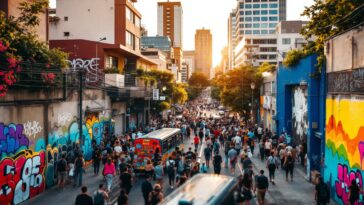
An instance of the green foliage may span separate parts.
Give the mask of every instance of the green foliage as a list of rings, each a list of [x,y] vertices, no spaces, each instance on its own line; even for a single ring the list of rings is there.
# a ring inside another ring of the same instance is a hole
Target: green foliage
[[[262,82],[262,78],[259,70],[254,68],[250,66],[246,66],[231,70],[227,73],[219,76],[214,79],[212,85],[216,87],[215,96],[218,95],[221,101],[225,106],[230,107],[233,111],[238,112],[245,114],[249,113],[252,96],[252,94],[254,99],[259,99],[259,88]],[[255,83],[255,88],[253,91],[251,88],[251,83]]]
[[[285,59],[283,61],[283,65],[286,67],[292,67],[298,64],[300,60],[306,56],[304,50],[294,49],[287,52]]]
[[[276,69],[276,65],[273,65],[266,62],[262,63],[259,67],[259,73],[270,72],[274,72]]]
[[[189,100],[193,100],[197,98],[205,88],[207,88],[210,84],[210,82],[206,75],[200,72],[194,72],[188,81],[188,96]]]
[[[165,101],[163,101],[159,103],[159,110],[163,111],[166,110],[170,109],[171,107],[169,103]]]
[[[324,1],[320,0],[315,0],[314,4],[310,7],[306,7],[302,15],[302,16],[306,16],[310,20],[306,26],[302,29],[301,34],[308,40],[314,39],[312,44],[307,44],[304,48],[305,53],[318,53],[318,67],[320,68],[324,65],[325,61],[324,48],[325,42],[328,38],[341,32],[351,28],[363,22],[364,20],[364,11],[363,0],[353,0],[347,1],[343,0],[339,1],[335,0],[328,0]]]
[[[173,103],[175,103],[182,104],[186,102],[188,98],[188,95],[184,85],[182,84],[176,84],[173,88],[173,100],[172,98]]]
[[[108,67],[103,70],[105,74],[119,74],[120,73],[118,69],[119,68],[113,67]]]

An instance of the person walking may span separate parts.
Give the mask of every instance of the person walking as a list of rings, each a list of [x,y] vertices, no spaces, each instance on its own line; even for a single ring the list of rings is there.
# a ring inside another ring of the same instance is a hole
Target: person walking
[[[130,191],[132,187],[132,177],[130,173],[128,171],[128,167],[126,167],[122,173],[120,175],[120,185],[122,189],[124,189],[127,194],[129,194]]]
[[[150,175],[146,175],[146,180],[142,183],[141,188],[144,200],[145,205],[149,205],[149,194],[153,191],[153,187],[151,182],[152,178]]]
[[[214,173],[216,174],[220,174],[221,170],[222,157],[220,157],[222,156],[218,153],[214,155],[213,159]]]
[[[194,142],[195,152],[197,150],[200,142],[200,138],[197,136],[195,136],[194,138]]]
[[[252,189],[253,185],[252,178],[250,177],[248,172],[244,172],[243,176],[239,182],[239,187],[240,197],[241,195],[239,202],[241,202],[246,205],[249,205],[250,203],[250,201],[253,197],[252,193]]]
[[[58,180],[58,185],[60,189],[64,188],[65,181],[67,176],[67,162],[65,158],[65,155],[63,154],[61,159],[59,160],[58,160],[57,164]]]
[[[76,198],[75,205],[94,205],[92,197],[87,193],[87,188],[88,187],[84,186],[81,188],[81,192]]]
[[[162,161],[159,161],[156,167],[155,168],[155,177],[158,185],[159,184],[162,190],[163,187],[163,182],[164,174],[164,170],[162,165]]]
[[[289,173],[291,177],[291,181],[293,181],[293,177],[294,163],[294,157],[293,159],[292,154],[291,152],[287,152],[287,156],[285,157],[284,166],[286,174],[286,181],[288,181],[288,175]]]
[[[99,148],[97,147],[95,147],[95,148],[92,155],[93,162],[94,172],[95,175],[98,175],[99,173],[101,158],[101,152]]]
[[[323,182],[323,178],[321,177],[318,178],[318,183],[315,187],[315,200],[317,203],[317,205],[327,205],[329,203],[330,199],[330,190],[328,186],[328,185]]]
[[[348,199],[349,205],[356,205],[359,199],[359,196],[361,192],[361,190],[357,183],[355,179],[351,180],[351,185],[349,187],[349,194]]]
[[[97,189],[94,193],[94,205],[105,205],[107,204],[106,200],[108,199],[108,195],[105,190],[105,188],[103,184],[100,184],[98,190]]]
[[[149,194],[149,204],[152,205],[156,205],[163,201],[164,196],[163,195],[161,186],[159,184],[155,184],[154,187],[153,191]]]
[[[173,189],[175,185],[176,169],[176,164],[174,160],[170,157],[169,156],[169,160],[166,163],[167,169],[167,173],[168,175],[170,188]]]
[[[255,180],[256,184],[257,197],[258,203],[260,205],[264,205],[265,203],[265,195],[267,190],[269,186],[268,178],[264,175],[264,170],[260,170],[260,175],[257,175]]]
[[[274,180],[275,176],[275,171],[278,167],[278,160],[276,156],[275,157],[274,152],[272,152],[270,156],[267,158],[266,167],[268,169],[269,173],[269,180],[274,186],[275,184]]]
[[[108,157],[107,162],[104,167],[103,175],[105,176],[107,183],[107,192],[110,192],[111,190],[112,185],[114,176],[116,175],[116,170],[115,165],[112,161],[110,157],[109,159]]]
[[[211,150],[210,146],[206,146],[206,148],[204,150],[204,156],[206,161],[206,165],[208,169],[209,168],[211,156]]]
[[[118,201],[117,205],[128,205],[128,196],[123,188],[122,190],[121,188],[120,193],[120,194],[117,201]]]
[[[228,153],[228,156],[230,164],[230,173],[233,173],[231,174],[235,173],[235,168],[237,160],[238,153],[232,146]]]
[[[78,155],[74,163],[75,168],[74,169],[74,178],[73,187],[76,187],[78,181],[78,186],[82,186],[82,182],[84,169],[83,170],[84,163],[84,159],[82,154],[78,154]]]

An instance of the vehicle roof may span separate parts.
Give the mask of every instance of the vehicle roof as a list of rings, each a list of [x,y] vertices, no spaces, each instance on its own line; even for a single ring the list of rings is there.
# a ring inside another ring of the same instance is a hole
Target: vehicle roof
[[[193,205],[201,205],[212,204],[215,198],[226,194],[224,191],[228,190],[237,183],[235,178],[230,176],[223,175],[207,174],[197,174],[192,178],[185,183],[180,187],[172,192],[163,202],[161,205],[168,205],[166,204],[174,205],[178,205],[182,201],[191,201]]]
[[[176,128],[161,128],[163,129],[156,130],[152,132],[142,136],[143,137],[137,139],[142,139],[149,138],[163,140],[171,135],[173,135],[180,132],[180,129]]]

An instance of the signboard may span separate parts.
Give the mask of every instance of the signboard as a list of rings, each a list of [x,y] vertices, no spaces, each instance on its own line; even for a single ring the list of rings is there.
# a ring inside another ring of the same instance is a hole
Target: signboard
[[[153,100],[159,100],[159,89],[153,89]]]
[[[163,101],[166,100],[166,96],[160,96],[159,100]]]

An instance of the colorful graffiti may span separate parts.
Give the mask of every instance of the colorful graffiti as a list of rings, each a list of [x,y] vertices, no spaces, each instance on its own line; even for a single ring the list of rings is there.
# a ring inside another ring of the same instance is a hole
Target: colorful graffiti
[[[0,154],[1,158],[2,158],[8,155],[14,154],[21,149],[25,149],[28,148],[29,144],[29,139],[23,134],[24,128],[22,124],[12,124],[4,125],[4,123],[0,123]]]
[[[308,117],[307,113],[308,109],[308,102],[306,92],[307,94],[307,89],[300,86],[294,86],[292,89],[292,133],[294,140],[295,143],[299,143],[303,140],[306,140],[308,127]]]
[[[343,99],[338,98],[334,99],[326,99],[326,137],[325,160],[325,168],[324,177],[325,181],[329,182],[331,187],[334,201],[340,204],[346,205],[348,196],[348,187],[350,186],[351,180],[355,179],[362,189],[363,187],[363,177],[362,177],[364,169],[363,163],[364,153],[364,125],[361,117],[364,116],[364,101],[355,99]],[[363,204],[363,201],[357,204]]]
[[[1,204],[9,205],[10,204],[18,204],[35,196],[40,193],[44,191],[45,185],[44,172],[46,164],[45,163],[45,153],[42,151],[38,153],[34,152],[30,150],[23,150],[17,154],[13,157],[9,158],[4,158],[0,163],[0,188],[1,186],[0,194],[0,198]]]

